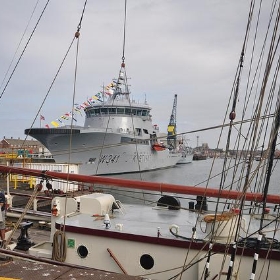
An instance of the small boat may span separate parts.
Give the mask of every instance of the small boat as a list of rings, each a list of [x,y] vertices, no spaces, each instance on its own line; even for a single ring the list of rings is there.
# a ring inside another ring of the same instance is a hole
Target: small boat
[[[193,160],[195,161],[202,160],[206,160],[207,158],[207,156],[201,153],[194,153],[193,156]]]
[[[163,151],[167,149],[167,147],[162,143],[156,143],[152,145],[152,149],[156,151]]]
[[[181,159],[176,163],[179,164],[184,164],[191,163],[193,160],[193,154],[192,149],[187,143],[187,141],[183,136],[181,140],[179,140],[178,149],[178,151],[182,154]]]

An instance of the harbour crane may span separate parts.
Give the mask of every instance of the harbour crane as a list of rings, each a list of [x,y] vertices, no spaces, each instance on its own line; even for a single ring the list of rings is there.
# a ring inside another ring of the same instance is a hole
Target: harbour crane
[[[175,94],[174,97],[174,99],[172,111],[170,118],[170,120],[167,131],[168,131],[167,138],[167,143],[171,150],[176,148],[176,139],[177,141],[176,132],[176,120],[177,102],[177,94]]]

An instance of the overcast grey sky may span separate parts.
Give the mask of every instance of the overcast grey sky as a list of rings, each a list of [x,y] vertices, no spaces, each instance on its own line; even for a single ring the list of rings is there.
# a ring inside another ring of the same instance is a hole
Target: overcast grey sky
[[[127,19],[126,48],[125,52],[127,73],[130,78],[132,96],[135,100],[144,101],[145,97],[152,108],[153,122],[159,125],[162,132],[166,132],[173,104],[174,94],[178,94],[177,119],[177,132],[184,132],[220,124],[223,120],[242,46],[249,8],[250,0],[204,0],[196,1],[184,0],[128,0]],[[50,2],[23,56],[0,101],[0,115],[1,129],[0,138],[24,137],[24,129],[30,127],[35,116],[44,98],[77,28],[83,8],[84,0],[57,0]],[[86,9],[82,24],[79,51],[76,97],[76,103],[81,103],[99,91],[103,84],[107,84],[117,76],[121,64],[123,34],[124,0],[89,0]],[[7,0],[1,1],[0,18],[0,36],[1,40],[0,63],[0,84],[4,78],[34,8],[38,0]],[[41,111],[47,124],[71,110],[73,91],[75,56],[76,46],[74,46]],[[40,0],[7,77],[1,88],[1,92],[31,33],[47,1]],[[200,144],[206,141],[212,148],[216,146],[218,131],[201,132],[186,136],[195,147],[198,135]],[[78,117],[79,124],[83,124],[83,117]],[[35,125],[39,126],[38,118]]]

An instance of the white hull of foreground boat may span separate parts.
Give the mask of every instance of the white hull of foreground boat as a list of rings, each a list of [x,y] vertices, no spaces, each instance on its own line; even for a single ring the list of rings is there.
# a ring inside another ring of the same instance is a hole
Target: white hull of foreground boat
[[[52,216],[52,223],[51,238],[49,242],[38,244],[29,249],[29,254],[39,257],[61,256],[59,241],[61,236],[65,237],[67,249],[65,249],[65,263],[73,264],[112,272],[125,273],[131,275],[139,275],[151,279],[170,279],[183,271],[181,279],[200,279],[204,272],[210,244],[209,239],[210,235],[206,232],[197,231],[196,240],[192,240],[193,229],[198,213],[192,211],[178,210],[171,210],[167,207],[138,205],[128,205],[124,206],[120,203],[115,201],[112,195],[95,193],[90,195],[82,196],[76,200],[67,198],[67,216],[62,215],[66,202],[65,198],[55,198],[52,204],[57,210],[57,216]],[[235,216],[237,218],[218,225],[220,228],[211,241],[213,245],[209,271],[213,280],[218,275],[226,278],[232,245],[231,235],[237,230],[233,225],[239,217]],[[279,249],[269,251],[265,248],[259,250],[259,261],[256,273],[262,279],[274,280],[277,273],[280,253]],[[238,246],[237,252],[233,269],[233,279],[249,279],[251,268],[254,260],[255,248]],[[113,211],[109,209],[114,203],[121,208]],[[203,221],[201,227],[206,229],[208,225]],[[57,233],[61,234],[58,239],[54,238]],[[79,212],[75,209],[79,203]],[[171,234],[170,230],[178,235]],[[269,268],[269,275],[266,274]]]
[[[94,236],[85,236],[78,234],[71,234],[71,240],[74,239],[78,246],[83,246],[87,248],[90,258],[84,258],[78,257],[77,248],[69,249],[67,251],[66,263],[74,264],[102,270],[119,273],[123,273],[121,268],[117,264],[112,257],[111,254],[115,257],[122,266],[128,275],[139,276],[139,275],[147,277],[149,279],[169,279],[182,272],[184,261],[188,249],[182,243],[182,248],[177,248],[173,246],[168,246],[146,243]],[[207,251],[191,250],[188,253],[188,258],[193,260],[189,267],[182,275],[182,279],[200,280],[205,268],[206,257]],[[249,279],[250,275],[250,271],[253,261],[253,257],[243,256],[235,259],[238,264],[233,270],[233,279]],[[226,275],[230,258],[229,254],[225,259],[223,251],[212,256],[210,270],[213,277],[222,273]],[[255,273],[259,275],[263,265],[266,270],[270,264],[270,278],[261,278],[262,279],[274,280],[277,274],[279,262],[275,260],[267,261],[259,259],[259,270]],[[224,261],[224,269],[221,273],[220,269]],[[69,235],[65,235],[67,240]],[[220,279],[225,279],[225,275]]]

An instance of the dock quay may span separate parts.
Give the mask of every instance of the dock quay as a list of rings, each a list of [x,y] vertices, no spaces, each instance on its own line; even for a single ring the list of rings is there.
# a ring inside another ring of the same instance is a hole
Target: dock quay
[[[0,249],[0,279],[18,280],[19,279],[23,280],[38,279],[47,279],[52,280],[57,279],[61,280],[70,279],[90,279],[123,280],[140,280],[144,278],[121,274],[102,271],[86,268],[77,268],[64,265],[60,264],[47,264],[39,261],[29,260],[25,260],[22,258],[13,256],[12,258],[5,255],[4,250]]]
[[[10,250],[0,248],[0,280],[5,279],[18,279],[25,280],[46,278],[51,280],[54,279],[90,279],[123,280],[139,280],[144,278],[140,277],[130,276],[125,274],[108,272],[90,268],[71,265],[49,259],[36,257],[31,255],[26,251],[16,249]],[[29,181],[23,181],[17,180],[16,184],[11,180],[7,183],[7,176],[0,176],[0,189],[10,196],[11,200],[6,213],[6,228],[8,231],[14,229],[18,219],[24,210],[26,214],[19,227],[14,232],[11,238],[12,244],[17,244],[21,233],[21,227],[22,223],[27,223],[32,222],[32,226],[28,228],[28,237],[32,243],[36,244],[50,239],[51,230],[50,226],[51,214],[51,203],[53,196],[59,195],[52,192],[39,192],[31,207],[28,211],[24,209],[33,193],[34,188]],[[93,187],[84,185],[75,190],[60,195],[73,197],[94,192]]]
[[[139,280],[144,278],[131,276],[123,274],[114,273],[88,268],[71,265],[43,258],[37,258],[28,254],[27,252],[16,249],[12,251],[0,248],[0,279],[10,279],[8,280],[17,279],[26,280],[35,279],[39,279],[47,277],[47,279],[90,279],[123,280]],[[31,241],[37,244],[46,240],[49,240],[50,236],[50,228],[46,223],[43,227],[40,221],[32,221],[33,225],[28,229],[28,235]],[[7,228],[12,228],[16,222],[17,219],[12,217],[7,216],[6,221]],[[21,229],[19,227],[15,232],[11,240],[11,241],[16,243],[21,233]]]

